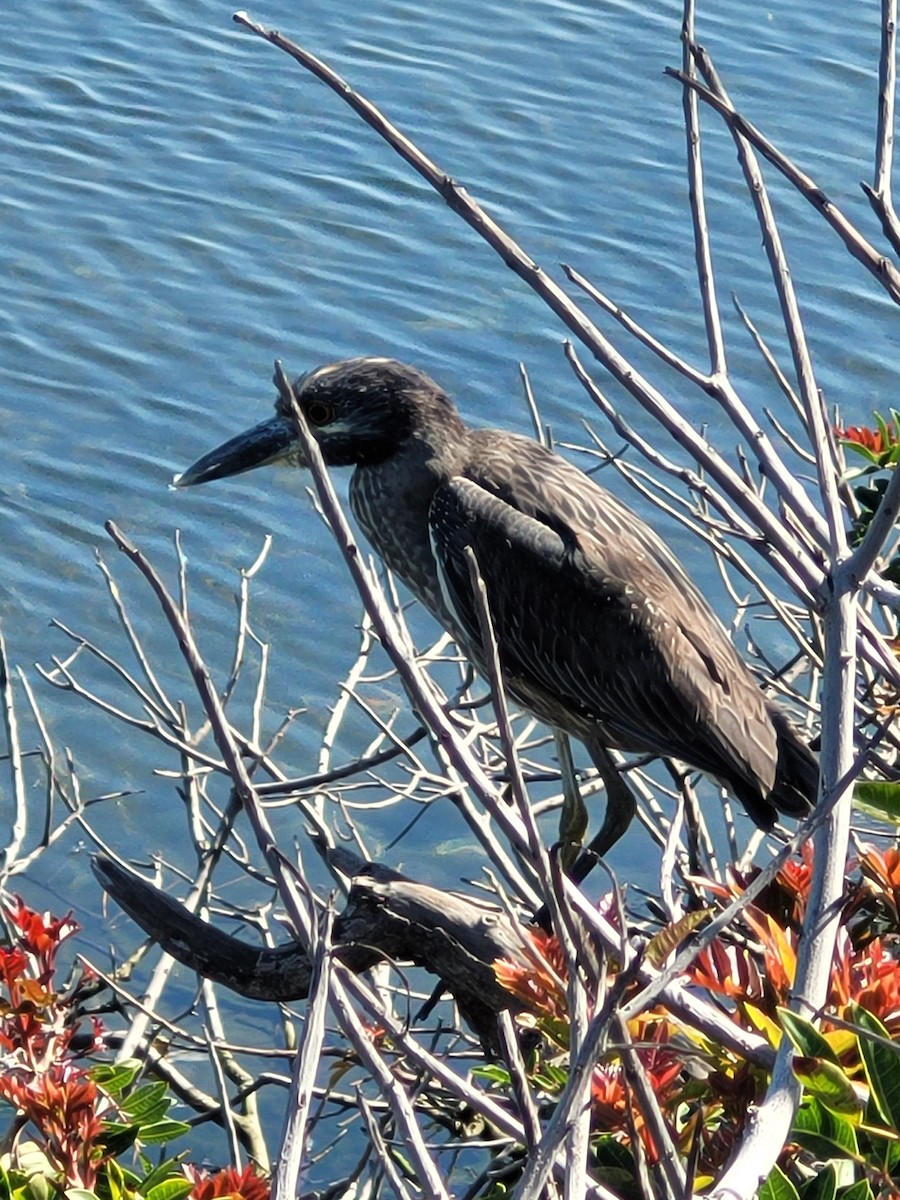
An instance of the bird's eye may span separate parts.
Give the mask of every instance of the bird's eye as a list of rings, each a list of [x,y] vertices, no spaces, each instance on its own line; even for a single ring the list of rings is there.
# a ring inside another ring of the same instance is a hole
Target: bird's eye
[[[334,413],[333,407],[327,403],[318,400],[312,402],[306,410],[306,415],[308,419],[313,425],[320,426],[326,425],[332,420]]]

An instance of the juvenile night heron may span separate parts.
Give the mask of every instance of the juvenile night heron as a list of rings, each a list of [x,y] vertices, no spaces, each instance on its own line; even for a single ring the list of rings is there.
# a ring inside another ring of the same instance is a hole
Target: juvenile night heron
[[[472,547],[486,587],[506,689],[526,710],[583,742],[608,785],[606,818],[591,848],[601,855],[622,835],[633,816],[634,800],[617,778],[607,747],[674,757],[714,777],[740,801],[757,824],[769,829],[779,812],[800,817],[816,798],[817,762],[781,710],[765,697],[704,598],[659,536],[622,502],[573,465],[532,439],[496,430],[468,428],[441,386],[411,366],[386,358],[357,358],[320,367],[299,378],[294,390],[328,464],[355,467],[349,487],[352,509],[375,550],[450,633],[477,667],[484,664],[465,548]],[[212,481],[282,460],[304,466],[292,420],[280,398],[275,416],[211,451],[175,480],[180,487]]]

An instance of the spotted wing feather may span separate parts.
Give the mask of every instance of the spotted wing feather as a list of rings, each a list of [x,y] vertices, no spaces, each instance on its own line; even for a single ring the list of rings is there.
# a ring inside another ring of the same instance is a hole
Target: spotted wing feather
[[[778,756],[771,709],[713,613],[662,540],[621,503],[571,465],[527,439],[505,438],[495,455],[488,432],[471,459],[479,466],[439,487],[430,507],[431,535],[445,597],[475,659],[480,643],[464,550],[473,547],[485,583],[509,689],[547,720],[554,721],[554,703],[583,714],[586,723],[599,724],[611,745],[678,756],[735,787],[760,823],[770,824],[775,812],[767,797],[774,784]]]

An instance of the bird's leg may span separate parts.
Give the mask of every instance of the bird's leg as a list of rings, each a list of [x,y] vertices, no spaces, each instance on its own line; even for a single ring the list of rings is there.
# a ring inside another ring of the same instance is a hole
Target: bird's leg
[[[568,874],[574,882],[581,883],[588,875],[599,858],[606,854],[627,830],[636,812],[636,801],[633,793],[623,778],[606,747],[597,742],[587,740],[585,744],[604,783],[607,796],[606,812],[601,828],[581,854]]]
[[[588,825],[588,813],[578,785],[568,735],[561,730],[553,729],[554,739],[560,768],[563,802],[559,823],[559,842],[562,867],[567,872],[572,868],[582,848]]]
[[[596,742],[584,742],[604,783],[607,795],[606,813],[600,830],[572,864],[567,856],[579,844],[584,831],[584,824],[577,834],[579,842],[573,842],[576,814],[586,812],[571,766],[571,757],[565,757],[569,749],[567,736],[554,730],[562,771],[564,799],[560,823],[561,852],[567,875],[576,884],[582,883],[601,857],[613,846],[626,831],[636,812],[636,801],[633,793],[623,779],[606,747]],[[543,905],[532,918],[536,925],[549,932],[551,927],[548,905]],[[567,818],[567,810],[571,804],[571,816]]]

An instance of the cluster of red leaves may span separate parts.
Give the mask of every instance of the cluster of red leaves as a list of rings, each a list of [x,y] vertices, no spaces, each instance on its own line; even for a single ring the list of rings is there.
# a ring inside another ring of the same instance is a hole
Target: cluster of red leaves
[[[84,1071],[67,1064],[54,1063],[42,1074],[27,1081],[11,1073],[0,1078],[0,1095],[17,1108],[39,1135],[42,1150],[67,1184],[91,1190],[95,1187],[100,1169],[106,1156],[102,1145],[103,1123],[97,1111],[103,1100],[96,1086]]]
[[[843,441],[865,448],[875,455],[882,455],[900,442],[900,432],[892,422],[888,422],[884,431],[863,426],[836,427],[834,431],[836,437]]]
[[[93,1190],[104,1155],[102,1114],[108,1103],[84,1068],[77,1065],[70,1043],[80,1027],[71,1018],[71,999],[53,990],[58,949],[79,928],[70,915],[60,919],[28,909],[18,897],[4,908],[7,924],[13,935],[13,944],[0,949],[0,1050],[2,1057],[0,1096],[15,1107],[40,1140],[41,1148],[67,1185]],[[99,1046],[102,1029],[93,1021],[93,1046]]]
[[[674,1141],[685,1153],[698,1151],[698,1169],[712,1171],[727,1158],[766,1082],[762,1073],[693,1035],[661,1010],[654,1010],[629,1023],[629,1034]],[[812,872],[812,849],[808,844],[799,858],[788,863],[769,887],[741,912],[742,935],[719,938],[698,955],[688,975],[691,984],[724,999],[736,1022],[777,1042],[781,1034],[777,1008],[787,1003],[795,975],[799,935],[805,919]],[[823,1031],[829,1032],[828,1013],[842,1023],[850,1019],[851,1000],[875,1015],[895,1037],[900,1030],[900,850],[864,849],[849,876]],[[567,1047],[558,1030],[568,1025],[565,960],[555,938],[533,930],[533,950],[524,960],[495,963],[496,977],[530,1014],[529,1021]],[[632,1145],[638,1139],[650,1163],[659,1154],[620,1060],[612,1057],[596,1066],[591,1084],[594,1128]],[[703,880],[703,891],[726,905],[743,894],[754,874],[732,876],[726,884]],[[691,1060],[702,1067],[699,1073],[688,1069]]]
[[[267,1180],[257,1174],[253,1166],[249,1165],[242,1170],[228,1167],[212,1173],[188,1164],[184,1169],[187,1176],[194,1185],[188,1200],[218,1200],[226,1197],[230,1200],[269,1200],[270,1186]]]
[[[496,978],[519,1002],[529,1017],[557,1046],[568,1047],[567,967],[564,954],[555,936],[535,928],[530,931],[531,945],[520,960],[499,960],[493,965]],[[612,1054],[595,1066],[591,1081],[592,1122],[595,1129],[627,1143],[638,1138],[650,1164],[657,1162],[664,1149],[656,1145],[653,1134],[629,1085],[627,1072],[618,1054]],[[629,1033],[640,1067],[663,1109],[677,1107],[684,1064],[682,1053],[671,1044],[679,1029],[661,1010],[641,1015],[629,1024]]]
[[[620,1058],[595,1066],[591,1083],[592,1119],[595,1128],[625,1138],[639,1138],[649,1163],[656,1164],[665,1150],[658,1146],[628,1083],[627,1073]],[[677,1033],[677,1027],[665,1016],[651,1013],[642,1015],[630,1024],[629,1030],[641,1068],[663,1112],[677,1104],[682,1089],[681,1078],[684,1066],[682,1055],[671,1047],[670,1041]]]
[[[881,1021],[893,1035],[900,1035],[900,851],[893,848],[883,851],[870,846],[863,851],[849,874],[823,1029],[828,1030],[828,1012],[843,1021],[849,1019],[851,1001],[860,1005]],[[801,860],[789,863],[778,876],[775,884],[742,911],[742,921],[762,948],[761,961],[756,947],[720,939],[698,956],[690,974],[691,982],[730,998],[751,1026],[758,1025],[759,1013],[776,1022],[778,1006],[787,1004],[795,973],[798,939],[804,922],[811,874],[811,849],[806,846]],[[742,893],[748,880],[733,878],[729,887],[708,883],[706,890],[729,901]]]
[[[20,1128],[28,1128],[57,1175],[61,1186],[96,1191],[103,1167],[110,1156],[104,1146],[105,1120],[119,1117],[112,1100],[92,1079],[87,1068],[78,1065],[72,1043],[80,1024],[72,1018],[76,992],[60,993],[54,989],[58,950],[79,928],[71,916],[60,919],[28,909],[18,897],[4,906],[5,919],[13,938],[10,946],[0,947],[0,1096],[17,1110]],[[241,1171],[229,1167],[212,1174],[191,1168],[184,1168],[194,1186],[187,1200],[216,1200],[223,1196],[239,1200],[269,1200],[269,1183],[249,1166]],[[92,1017],[93,1036],[89,1051],[101,1048],[102,1026]],[[82,968],[81,980],[89,976],[88,968]]]
[[[878,907],[886,917],[888,924],[894,929],[900,932],[900,850],[893,847],[881,853],[870,847],[863,853],[857,863],[861,876],[860,885],[848,902],[845,910],[850,915],[868,905]]]
[[[525,1009],[552,1020],[567,1020],[568,1006],[566,991],[567,970],[564,954],[556,937],[536,928],[530,931],[532,946],[520,960],[502,959],[494,963],[495,976],[502,987],[518,999]]]
[[[832,1043],[845,1071],[853,1078],[863,1078],[863,1069],[856,1040],[846,1030],[854,1021],[853,1005],[861,1006],[883,1023],[892,1037],[900,1037],[900,852],[893,848],[883,851],[867,846],[849,870],[827,1001],[822,1014],[821,1031]],[[741,912],[741,921],[751,940],[732,937],[719,939],[698,956],[688,976],[693,984],[727,998],[736,1021],[777,1043],[781,1035],[778,1007],[787,1006],[796,971],[799,937],[805,923],[812,870],[812,849],[808,844],[799,859],[789,862],[770,886]],[[727,1080],[715,1071],[707,1080],[708,1091],[723,1100],[722,1120],[715,1129],[715,1139],[727,1150],[722,1139],[742,1128],[742,1115],[757,1098],[752,1092],[764,1082],[758,1073],[736,1071]],[[728,902],[741,895],[752,877],[733,877],[728,887],[707,883],[706,890]],[[729,1101],[729,1090],[736,1085],[741,1093],[736,1109]]]
[[[845,949],[839,948],[832,976],[831,1003],[838,1014],[845,1015],[851,1000],[878,1018],[892,1037],[900,1037],[900,850],[893,847],[883,852],[868,846],[858,860],[859,881],[846,899],[844,912],[850,931]]]
[[[61,919],[29,910],[18,897],[5,907],[6,918],[13,935],[13,945],[0,949],[0,985],[5,993],[0,1000],[0,1046],[11,1058],[16,1067],[35,1073],[65,1057],[75,1029],[69,1026],[66,1007],[52,989],[56,967],[56,958],[59,948],[78,928],[71,915]]]

